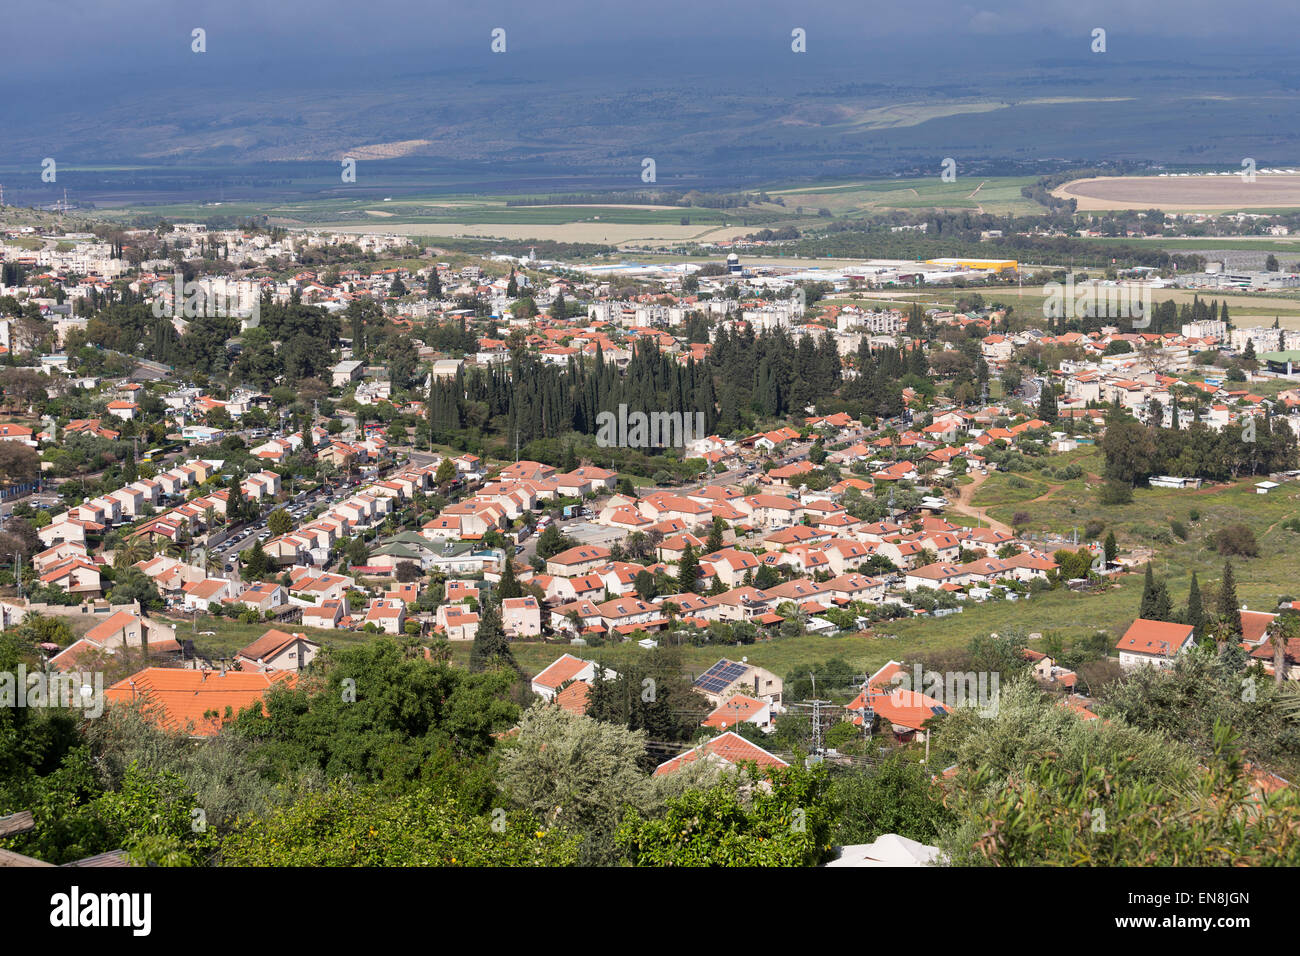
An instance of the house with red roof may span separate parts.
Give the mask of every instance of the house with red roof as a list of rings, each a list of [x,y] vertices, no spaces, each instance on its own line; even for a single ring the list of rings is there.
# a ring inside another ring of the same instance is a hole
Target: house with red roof
[[[928,732],[925,725],[934,717],[949,711],[944,703],[908,686],[911,676],[901,662],[891,660],[870,676],[858,696],[845,707],[851,721],[860,727],[868,719],[887,725],[899,740],[923,740]]]
[[[762,771],[768,768],[789,767],[788,763],[730,730],[708,741],[660,764],[653,773],[654,777],[670,774],[697,760],[705,760],[728,768],[752,763]]]
[[[918,476],[915,466],[910,462],[905,461],[892,464],[882,469],[872,473],[871,478],[876,481],[888,481],[915,480]]]
[[[321,645],[300,633],[291,634],[271,628],[260,638],[239,651],[236,656],[236,662],[241,670],[262,672],[277,671],[301,672],[321,650]]]
[[[16,441],[34,448],[38,446],[33,436],[33,429],[13,423],[0,423],[0,441]]]
[[[149,667],[107,688],[104,695],[110,704],[142,705],[145,716],[163,729],[193,737],[214,736],[243,709],[261,701],[271,688],[281,684],[292,688],[297,673],[287,670],[265,672],[225,671]]]
[[[1172,668],[1178,655],[1186,651],[1194,642],[1193,628],[1189,625],[1138,618],[1130,626],[1116,647],[1121,668],[1127,671],[1139,666],[1155,666],[1163,668]]]
[[[756,572],[759,566],[759,559],[755,554],[733,548],[725,548],[700,559],[709,565],[713,574],[729,589],[739,586],[747,573]]]
[[[610,560],[611,553],[609,549],[593,545],[579,545],[556,554],[549,558],[546,564],[546,573],[561,576],[572,576],[592,571]]]
[[[742,694],[736,694],[716,707],[702,722],[701,726],[717,728],[724,731],[741,723],[749,723],[766,731],[770,731],[774,723],[774,716],[770,702]]]
[[[501,603],[502,624],[505,635],[512,638],[525,638],[541,636],[541,608],[535,597],[530,594],[521,597],[503,599]]]
[[[569,654],[565,653],[533,678],[530,685],[532,690],[546,700],[553,700],[561,689],[572,682],[581,682],[589,684],[595,680],[597,666],[595,662],[581,659]],[[603,672],[603,678],[608,680],[618,676],[615,672],[607,668]]]

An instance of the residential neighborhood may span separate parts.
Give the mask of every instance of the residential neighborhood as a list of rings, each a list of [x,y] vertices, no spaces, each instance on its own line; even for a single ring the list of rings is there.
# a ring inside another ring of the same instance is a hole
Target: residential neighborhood
[[[338,897],[389,919],[411,868],[570,870],[668,869],[686,885],[753,872],[771,897],[788,868],[942,868],[910,910],[953,906],[969,926],[993,894],[1062,909],[1085,944],[1107,929],[1246,929],[1280,922],[1282,885],[1259,869],[1300,865],[1300,170],[1293,161],[1298,11],[1269,0],[1261,8],[991,4],[910,9],[505,5],[493,10],[423,4],[218,5],[185,15],[126,5],[20,5],[6,13],[6,135],[0,138],[0,876],[31,929],[190,941],[203,904],[172,868],[238,870],[239,894],[262,904],[293,879],[292,906],[260,937],[353,946],[375,920],[320,919],[318,901]]]

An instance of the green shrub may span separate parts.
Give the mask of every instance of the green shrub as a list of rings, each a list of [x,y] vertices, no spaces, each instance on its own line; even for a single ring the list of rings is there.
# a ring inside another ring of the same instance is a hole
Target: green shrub
[[[1116,481],[1107,481],[1098,491],[1098,502],[1104,506],[1111,506],[1128,504],[1133,501],[1133,490],[1127,483]]]

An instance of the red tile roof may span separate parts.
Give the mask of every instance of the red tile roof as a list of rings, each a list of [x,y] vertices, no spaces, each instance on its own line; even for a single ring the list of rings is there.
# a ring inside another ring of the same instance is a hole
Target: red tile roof
[[[697,747],[660,764],[654,772],[654,777],[674,772],[686,764],[703,757],[711,757],[729,764],[738,764],[746,762],[753,762],[760,768],[789,766],[786,762],[736,734],[728,731]]]
[[[1147,654],[1155,656],[1173,656],[1192,637],[1193,629],[1190,625],[1148,620],[1139,618],[1134,621],[1117,645],[1116,650]]]
[[[214,736],[227,719],[225,715],[228,707],[233,716],[260,699],[273,686],[282,682],[291,687],[296,681],[296,675],[287,671],[260,673],[229,671],[225,673],[203,670],[147,668],[109,687],[104,696],[111,703],[130,704],[139,699],[146,699],[146,713],[166,730],[201,736]],[[215,710],[217,717],[203,716]]]

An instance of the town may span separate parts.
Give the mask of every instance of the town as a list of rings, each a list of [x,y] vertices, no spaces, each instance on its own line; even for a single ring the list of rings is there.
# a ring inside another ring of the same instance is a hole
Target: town
[[[730,862],[796,864],[866,865],[959,862],[988,851],[954,842],[955,827],[989,812],[965,786],[962,753],[1036,720],[1143,752],[1168,775],[1198,775],[1217,739],[1205,712],[1156,713],[1150,694],[1197,693],[1248,726],[1241,800],[1290,791],[1298,757],[1286,715],[1300,672],[1300,604],[1286,589],[1300,475],[1300,331],[1231,313],[1216,279],[1190,298],[1150,271],[1092,277],[1003,258],[874,259],[815,268],[717,250],[615,265],[585,256],[456,252],[393,235],[176,224],[63,232],[51,223],[7,230],[0,296],[0,619],[8,664],[102,685],[108,747],[128,753],[142,734],[280,750],[278,769],[253,771],[258,793],[312,765],[360,776],[431,772],[467,788],[471,772],[496,774],[496,788],[464,791],[454,811],[473,827],[490,808],[553,816],[535,836],[463,849],[485,862],[658,864],[657,819],[729,773],[779,774],[768,801],[812,787],[816,820]],[[183,861],[268,862],[278,809],[251,828],[236,821],[251,808],[190,792],[212,829],[156,834]],[[901,834],[830,810],[883,789],[926,808],[924,825]],[[596,766],[551,767],[543,751],[581,741],[609,755],[591,802],[557,809],[553,793]],[[47,854],[139,860],[125,833],[108,832],[99,846],[21,845]],[[327,840],[297,860],[355,862]],[[416,690],[432,680],[458,705],[444,713]],[[1295,836],[1296,803],[1265,822]],[[1137,788],[1125,812],[1170,805]],[[1179,727],[1184,752],[1165,749],[1161,719]],[[419,711],[399,738],[389,707]],[[1121,861],[1126,843],[1117,836],[1096,852]]]

